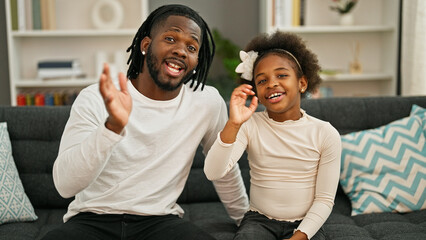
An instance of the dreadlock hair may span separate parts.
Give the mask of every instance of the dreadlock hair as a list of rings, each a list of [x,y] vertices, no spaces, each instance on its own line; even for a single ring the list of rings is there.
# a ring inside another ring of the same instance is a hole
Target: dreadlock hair
[[[197,12],[187,6],[176,4],[171,4],[159,7],[150,14],[138,30],[132,42],[131,46],[128,47],[127,52],[131,51],[127,63],[129,66],[127,73],[127,77],[130,79],[136,79],[142,69],[145,57],[141,52],[140,45],[142,40],[146,37],[151,37],[152,30],[165,21],[170,16],[184,16],[194,21],[201,29],[201,44],[198,55],[198,64],[196,67],[196,73],[188,80],[184,83],[191,81],[191,89],[196,81],[196,85],[194,89],[195,92],[201,83],[201,90],[203,90],[207,77],[208,72],[214,56],[215,50],[215,46],[212,34],[207,24]]]
[[[248,43],[245,49],[246,52],[253,51],[258,52],[258,56],[253,65],[253,71],[261,59],[270,54],[274,54],[285,57],[291,62],[292,66],[295,71],[298,78],[305,76],[308,83],[307,92],[310,92],[316,89],[322,81],[319,72],[321,68],[318,62],[317,56],[311,50],[307,48],[303,39],[297,35],[292,33],[288,33],[280,31],[277,31],[269,35],[265,33],[258,36]],[[240,78],[240,82],[249,84],[253,86],[253,89],[256,89],[254,81],[250,81]],[[297,62],[299,62],[300,68],[297,63]]]

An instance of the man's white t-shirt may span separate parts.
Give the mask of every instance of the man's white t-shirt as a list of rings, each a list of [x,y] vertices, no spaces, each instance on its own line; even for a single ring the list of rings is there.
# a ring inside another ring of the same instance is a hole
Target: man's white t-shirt
[[[74,103],[62,137],[58,156],[54,164],[53,174],[55,186],[63,197],[76,197],[69,206],[68,211],[64,217],[64,221],[81,212],[92,212],[102,214],[164,215],[169,214],[183,215],[183,210],[176,202],[185,185],[197,147],[201,143],[205,153],[209,150],[219,132],[227,120],[226,105],[215,88],[206,86],[203,91],[195,91],[184,84],[177,98],[165,101],[159,101],[148,98],[135,89],[130,80],[128,81],[128,89],[133,101],[133,105],[128,124],[119,136],[104,126],[108,115],[97,84],[88,87],[81,92]],[[248,201],[238,166],[223,180],[213,182],[231,217],[239,221],[248,207]]]

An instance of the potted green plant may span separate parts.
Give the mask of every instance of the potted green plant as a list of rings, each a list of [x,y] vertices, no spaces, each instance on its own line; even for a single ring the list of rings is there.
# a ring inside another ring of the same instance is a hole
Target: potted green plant
[[[224,76],[209,77],[208,83],[218,89],[220,93],[225,100],[229,100],[231,94],[234,88],[238,85],[237,80],[238,76],[235,71],[235,69],[240,62],[239,55],[240,48],[230,40],[222,36],[222,34],[216,29],[212,29],[213,38],[215,42],[216,48],[215,57],[220,59],[227,74]]]
[[[340,25],[353,25],[354,20],[353,18],[352,11],[356,5],[358,1],[359,0],[333,0],[333,5],[329,8],[333,11],[337,11],[335,12],[339,13],[340,19]]]

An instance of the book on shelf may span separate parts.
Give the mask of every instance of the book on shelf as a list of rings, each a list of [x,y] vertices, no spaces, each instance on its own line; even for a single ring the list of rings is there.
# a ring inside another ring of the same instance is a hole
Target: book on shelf
[[[37,62],[37,77],[41,79],[50,79],[71,78],[76,78],[83,77],[84,75],[79,61],[75,59],[70,60],[45,60]]]
[[[41,17],[40,0],[32,0],[32,7],[31,5],[32,11],[32,24],[33,30],[40,30],[42,29],[41,22]]]
[[[28,29],[26,28],[30,29],[29,22],[30,21],[29,17],[29,11],[31,10],[31,6],[29,5],[27,0],[10,0],[11,25],[11,29],[14,31],[23,31]]]
[[[52,30],[56,29],[56,9],[55,11],[56,5],[55,0],[40,0],[40,8],[41,24],[41,28],[44,30]]]
[[[17,106],[55,106],[72,105],[79,93],[79,91],[53,91],[43,92],[32,91],[28,92],[22,92],[17,95]]]
[[[79,60],[75,59],[72,59],[68,60],[42,60],[37,63],[37,68],[40,69],[64,68],[69,69],[69,68],[74,69],[79,69],[81,65],[80,64]]]
[[[305,21],[304,19],[305,15],[304,10],[305,12],[305,0],[274,0],[273,5],[274,12],[273,14],[274,18],[273,21],[275,27],[292,27],[299,26],[303,25]]]
[[[44,69],[42,70],[38,70],[37,74],[39,74],[37,76],[39,79],[48,80],[62,79],[71,78],[82,78],[86,76],[82,71],[81,69],[51,69],[53,70],[48,69]]]
[[[300,0],[293,0],[292,13],[292,26],[300,26]]]
[[[26,30],[26,13],[25,0],[18,0],[17,6],[18,20],[18,30],[22,31],[25,30]]]
[[[299,18],[299,24],[300,26],[304,26],[305,24],[306,6],[306,2],[305,1],[307,0],[300,0]]]
[[[11,0],[10,3],[11,22],[11,29],[14,30],[18,30],[18,1],[16,0]]]
[[[33,30],[33,20],[32,11],[33,13],[32,6],[32,0],[24,0],[25,14],[25,29],[28,30]]]

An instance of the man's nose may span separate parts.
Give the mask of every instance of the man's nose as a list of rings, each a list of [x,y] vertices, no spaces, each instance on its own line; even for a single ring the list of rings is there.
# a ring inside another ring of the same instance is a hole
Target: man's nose
[[[186,58],[187,56],[187,49],[185,45],[183,44],[176,44],[174,49],[173,50],[173,54],[174,54],[182,58]]]

